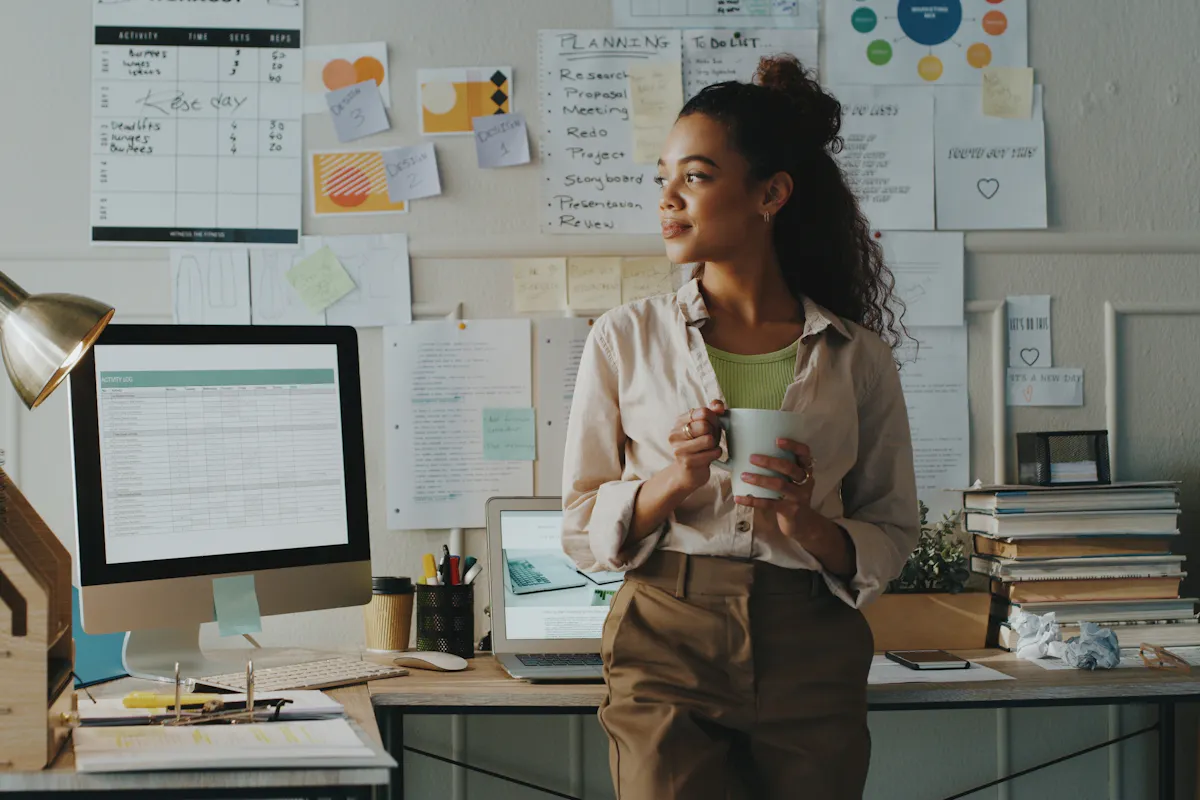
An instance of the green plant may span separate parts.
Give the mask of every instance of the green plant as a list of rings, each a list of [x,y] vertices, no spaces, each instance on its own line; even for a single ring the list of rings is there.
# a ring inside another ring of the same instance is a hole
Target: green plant
[[[919,501],[921,531],[918,545],[910,555],[900,575],[888,585],[888,591],[896,593],[924,593],[937,592],[958,593],[962,591],[970,577],[969,560],[966,544],[955,536],[959,515],[957,511],[944,515],[942,520],[931,525],[927,523],[928,507]]]

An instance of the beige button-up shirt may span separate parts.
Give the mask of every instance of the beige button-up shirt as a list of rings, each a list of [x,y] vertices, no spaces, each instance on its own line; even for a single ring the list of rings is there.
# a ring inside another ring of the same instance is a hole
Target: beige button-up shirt
[[[873,332],[838,317],[808,299],[803,300],[805,321],[792,380],[781,409],[803,415],[808,424],[804,439],[815,459],[812,507],[847,531],[856,548],[856,572],[848,584],[828,573],[797,541],[782,534],[771,516],[733,502],[731,475],[714,468],[707,484],[688,497],[656,532],[633,545],[627,542],[640,484],[674,461],[668,437],[678,415],[723,397],[700,330],[709,317],[697,280],[691,280],[674,295],[662,295],[626,304],[599,317],[591,331],[582,356],[569,419],[563,478],[563,550],[583,569],[629,570],[643,563],[656,547],[696,555],[757,559],[784,567],[821,571],[832,592],[858,608],[879,594],[898,573],[918,541],[919,519],[910,431],[902,389],[890,348]]]

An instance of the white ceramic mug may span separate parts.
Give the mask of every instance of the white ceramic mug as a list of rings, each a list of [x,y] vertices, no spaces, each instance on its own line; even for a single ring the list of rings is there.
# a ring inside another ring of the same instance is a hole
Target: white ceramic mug
[[[744,482],[741,477],[743,471],[775,477],[790,477],[750,463],[750,457],[756,454],[796,461],[796,455],[778,447],[775,441],[781,437],[803,443],[802,415],[794,412],[747,409],[731,409],[719,418],[719,422],[726,435],[727,461],[713,461],[712,466],[731,471],[734,495],[779,499],[783,496],[779,492]]]

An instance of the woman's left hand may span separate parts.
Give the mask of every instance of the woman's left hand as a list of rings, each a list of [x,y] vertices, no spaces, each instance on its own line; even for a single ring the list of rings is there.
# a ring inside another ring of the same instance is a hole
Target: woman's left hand
[[[786,477],[776,477],[747,472],[742,473],[741,478],[746,483],[776,491],[783,495],[782,499],[745,496],[735,496],[735,502],[741,505],[753,507],[773,516],[781,533],[791,538],[804,539],[806,534],[816,533],[822,526],[813,523],[827,521],[811,507],[814,461],[809,447],[805,444],[782,438],[777,440],[777,446],[795,455],[795,460],[756,454],[750,457],[751,463],[781,474]]]

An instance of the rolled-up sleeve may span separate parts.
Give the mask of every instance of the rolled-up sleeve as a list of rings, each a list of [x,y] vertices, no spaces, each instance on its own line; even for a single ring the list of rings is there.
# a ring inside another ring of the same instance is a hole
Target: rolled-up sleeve
[[[563,476],[563,518],[562,539],[564,552],[583,570],[601,569],[623,571],[638,565],[646,560],[661,538],[662,528],[626,550],[625,544],[632,525],[636,496],[644,480],[625,478],[625,449],[627,437],[622,425],[619,403],[619,369],[610,344],[606,317],[601,317],[593,327],[584,346],[574,390],[567,432]]]
[[[879,365],[878,376],[859,404],[859,443],[856,463],[842,481],[843,516],[832,520],[850,536],[856,551],[856,571],[848,584],[829,573],[824,576],[832,592],[853,607],[862,607],[879,595],[891,580],[898,576],[919,538],[920,527],[911,435],[900,378],[888,352],[886,361]]]

